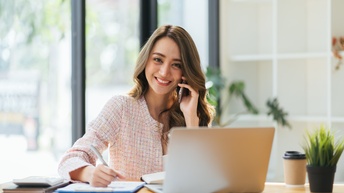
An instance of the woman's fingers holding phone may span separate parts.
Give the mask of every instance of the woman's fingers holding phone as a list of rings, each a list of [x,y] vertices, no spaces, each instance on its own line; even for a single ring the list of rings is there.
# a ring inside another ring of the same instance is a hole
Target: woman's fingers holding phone
[[[189,85],[187,84],[180,84],[178,85],[182,88],[180,89],[184,89],[181,102],[180,103],[180,108],[183,113],[185,118],[186,126],[190,127],[192,126],[196,126],[199,124],[199,120],[197,117],[197,108],[198,104],[199,94],[198,90],[196,90]],[[185,91],[189,91],[188,92],[186,96]]]
[[[183,86],[179,86],[182,84],[186,84],[186,80],[182,80],[182,82],[177,85],[180,87],[178,94],[178,100],[179,104],[181,101],[183,96],[186,95],[185,90]]]
[[[180,91],[178,96],[181,104],[181,109],[184,113],[184,110],[189,111],[197,110],[197,102],[198,104],[199,93],[189,85],[185,83],[181,83],[177,85],[180,86]]]
[[[195,99],[194,100],[198,101],[199,94],[198,91],[197,91],[191,87],[191,86],[187,84],[183,84],[184,91],[185,90],[187,89],[188,91],[188,95],[186,96],[190,99],[189,100]],[[185,94],[184,95],[185,97]]]

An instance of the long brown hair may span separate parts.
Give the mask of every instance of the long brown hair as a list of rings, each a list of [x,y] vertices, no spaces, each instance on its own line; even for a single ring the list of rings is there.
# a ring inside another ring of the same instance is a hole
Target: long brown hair
[[[137,99],[144,95],[147,91],[149,87],[145,74],[145,68],[152,49],[156,42],[163,37],[168,37],[175,41],[180,50],[180,53],[182,65],[182,71],[183,75],[186,79],[188,84],[197,91],[199,92],[199,95],[197,111],[197,115],[200,119],[199,126],[209,126],[213,119],[214,113],[214,107],[209,104],[206,98],[207,91],[205,85],[205,76],[201,68],[199,55],[194,41],[186,30],[179,26],[165,25],[156,29],[141,50],[138,57],[134,74],[134,81],[135,85],[129,93],[129,95]],[[182,112],[180,109],[177,99],[177,89],[173,94],[174,103],[171,108],[167,109],[160,114],[159,121],[164,124],[163,131],[164,134],[168,133],[171,128],[177,126],[186,126],[185,120]],[[163,135],[163,138],[166,142],[166,135]]]

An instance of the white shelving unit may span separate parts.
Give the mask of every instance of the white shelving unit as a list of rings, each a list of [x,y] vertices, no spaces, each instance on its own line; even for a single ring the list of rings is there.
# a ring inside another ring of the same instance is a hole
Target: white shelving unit
[[[270,167],[269,180],[276,181],[283,181],[283,175],[282,154],[288,150],[297,150],[302,151],[303,134],[306,129],[312,129],[321,124],[326,124],[337,130],[344,136],[344,63],[339,70],[334,70],[337,62],[332,53],[332,37],[344,36],[344,0],[222,0],[220,6],[221,36],[221,65],[222,73],[228,81],[243,80],[246,87],[245,91],[249,98],[258,108],[262,114],[257,116],[249,115],[241,116],[233,125],[256,125],[273,124],[270,118],[265,115],[267,111],[266,100],[277,97],[281,107],[289,113],[288,119],[292,126],[292,129],[277,127]],[[226,114],[231,115],[244,110],[243,104],[235,99],[230,101],[229,109]],[[336,181],[344,182],[344,157],[337,166]]]

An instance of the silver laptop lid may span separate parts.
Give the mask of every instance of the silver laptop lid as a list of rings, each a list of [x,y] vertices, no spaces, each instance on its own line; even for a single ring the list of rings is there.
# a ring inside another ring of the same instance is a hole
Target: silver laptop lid
[[[204,192],[208,193],[213,192],[262,192],[264,188],[268,167],[274,134],[274,128],[267,128],[192,128],[188,129],[182,128],[174,128],[171,133],[168,148],[168,160],[166,164],[166,175],[163,187],[163,193],[194,192]]]

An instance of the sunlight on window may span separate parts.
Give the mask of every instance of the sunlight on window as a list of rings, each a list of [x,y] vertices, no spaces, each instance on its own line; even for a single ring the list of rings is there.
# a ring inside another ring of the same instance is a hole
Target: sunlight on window
[[[190,34],[195,42],[200,55],[201,63],[203,69],[205,70],[208,65],[208,1],[206,0],[158,0],[158,26],[168,24],[175,25],[179,25],[186,29]]]
[[[17,0],[15,1],[0,1],[0,16],[1,20],[0,31],[0,151],[2,155],[0,163],[0,182],[10,181],[14,178],[24,177],[30,175],[57,175],[57,163],[60,156],[71,144],[71,92],[70,81],[71,77],[70,48],[70,27],[71,23],[70,2],[61,0],[39,0],[35,1]]]
[[[139,50],[139,0],[128,0],[108,1],[86,0],[86,39],[87,51],[86,61],[87,67],[86,71],[87,75],[86,86],[86,124],[95,118],[105,104],[113,95],[120,94],[126,94],[130,89],[133,84],[132,76]]]

